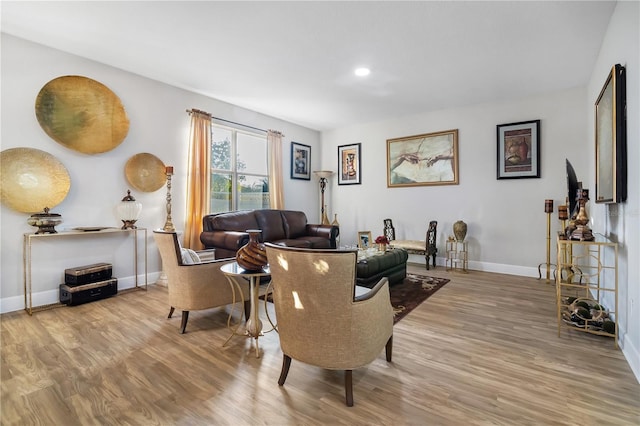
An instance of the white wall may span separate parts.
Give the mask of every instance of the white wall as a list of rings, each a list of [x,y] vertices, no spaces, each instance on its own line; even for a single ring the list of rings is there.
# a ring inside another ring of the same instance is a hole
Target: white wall
[[[290,142],[295,141],[312,146],[312,170],[318,170],[320,164],[318,132],[170,86],[95,62],[7,35],[2,33],[1,101],[2,113],[1,150],[18,147],[36,148],[50,153],[65,165],[71,177],[71,188],[65,200],[51,211],[62,215],[64,222],[58,229],[80,226],[116,226],[120,223],[113,209],[130,187],[123,172],[126,161],[136,153],[149,152],[161,159],[165,164],[174,166],[175,174],[172,183],[172,218],[176,228],[183,229],[189,124],[189,117],[185,109],[195,108],[207,111],[218,117],[264,129],[280,130],[284,133],[283,146],[285,201],[287,208],[305,211],[311,223],[319,220],[318,183],[313,181],[289,180]],[[34,107],[37,94],[48,81],[63,75],[82,75],[101,82],[119,96],[130,118],[130,130],[124,142],[112,151],[96,155],[87,155],[70,150],[48,137],[36,120]],[[121,238],[109,241],[86,238],[70,240],[66,238],[39,241],[34,253],[34,290],[39,304],[57,301],[57,285],[63,281],[64,269],[102,261],[114,263],[114,276],[119,278],[120,289],[133,285],[132,250],[131,241]],[[23,234],[35,231],[26,222],[29,214],[17,212],[1,205],[1,256],[0,313],[24,308],[22,246]],[[165,202],[166,188],[150,193],[132,192],[144,205],[138,224],[150,230],[162,227],[166,217]],[[149,240],[149,270],[152,283],[161,266],[151,234]]]
[[[589,202],[587,207],[591,220],[591,228],[619,243],[619,319],[621,348],[636,377],[640,381],[640,222],[640,194],[638,190],[640,155],[640,74],[639,47],[640,8],[638,2],[618,2],[587,88],[580,88],[517,101],[486,104],[433,112],[334,130],[322,134],[324,169],[337,169],[337,146],[362,142],[362,185],[338,186],[333,178],[330,188],[330,209],[340,216],[342,244],[354,244],[357,231],[371,230],[374,237],[382,234],[383,218],[392,218],[398,239],[423,239],[429,220],[438,220],[438,255],[443,255],[445,238],[452,233],[452,223],[459,219],[467,222],[471,269],[538,277],[538,264],[546,262],[546,216],[544,212],[544,199],[553,199],[555,212],[552,216],[552,237],[558,232],[557,207],[566,197],[565,157],[570,160],[581,182],[594,193],[595,181],[594,103],[612,66],[618,62],[627,68],[628,198],[626,203],[608,206]],[[456,186],[386,188],[386,139],[459,128],[459,156],[460,184]],[[541,179],[496,180],[496,124],[541,119]],[[419,256],[412,256],[412,261],[425,262]],[[552,243],[552,263],[556,251]]]
[[[590,203],[594,230],[607,236],[619,243],[619,322],[621,347],[637,378],[640,378],[640,264],[640,198],[638,187],[640,180],[640,172],[638,166],[640,162],[640,83],[638,77],[640,73],[640,6],[638,2],[618,2],[611,20],[587,89],[588,101],[586,108],[588,139],[591,148],[595,139],[594,104],[613,65],[620,64],[626,67],[627,83],[627,155],[628,177],[628,197],[625,203],[610,205]],[[595,189],[595,155],[589,155],[589,186]]]
[[[438,220],[438,256],[443,256],[446,237],[452,234],[452,224],[460,218],[467,223],[471,269],[538,276],[538,264],[546,263],[547,219],[544,209],[544,199],[553,199],[555,209],[567,196],[565,157],[571,161],[580,178],[587,179],[587,159],[591,152],[584,149],[586,137],[585,89],[577,89],[511,102],[494,103],[433,112],[331,131],[322,134],[324,168],[337,170],[337,145],[362,142],[362,185],[339,186],[332,179],[330,209],[338,213],[341,226],[341,243],[353,242],[358,231],[371,230],[374,237],[382,234],[383,219],[392,218],[398,239],[424,239],[429,220]],[[386,139],[441,131],[459,129],[459,185],[387,188]],[[496,124],[541,119],[541,178],[496,180]],[[552,236],[558,232],[559,223],[555,212],[552,216]]]

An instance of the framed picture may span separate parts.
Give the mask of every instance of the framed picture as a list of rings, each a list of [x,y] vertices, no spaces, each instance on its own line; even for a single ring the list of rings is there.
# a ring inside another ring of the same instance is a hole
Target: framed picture
[[[311,148],[312,147],[295,142],[291,142],[291,179],[295,179],[310,180]]]
[[[366,249],[371,247],[372,245],[372,235],[370,231],[359,231],[358,234],[358,247],[361,249]]]
[[[497,125],[497,179],[540,178],[540,120],[528,121]]]
[[[626,75],[625,68],[617,63],[611,70],[595,104],[596,178],[595,192],[596,196],[595,203],[612,203],[625,202],[627,195],[626,125]]]
[[[338,146],[338,162],[339,164],[338,185],[361,184],[361,143]]]
[[[423,186],[428,185],[455,185],[459,184],[458,163],[458,129],[391,139],[387,139],[387,187]]]

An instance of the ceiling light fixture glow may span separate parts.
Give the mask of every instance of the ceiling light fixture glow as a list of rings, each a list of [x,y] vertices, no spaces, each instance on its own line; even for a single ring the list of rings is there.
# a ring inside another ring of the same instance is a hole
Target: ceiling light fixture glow
[[[356,68],[354,72],[356,76],[362,77],[366,76],[370,74],[370,69],[363,67],[359,68]]]

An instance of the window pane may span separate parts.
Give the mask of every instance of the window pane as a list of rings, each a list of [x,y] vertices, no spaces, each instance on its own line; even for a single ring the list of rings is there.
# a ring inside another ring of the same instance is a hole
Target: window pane
[[[237,171],[240,172],[261,175],[267,175],[267,146],[265,136],[257,136],[238,132],[237,137]]]
[[[212,168],[216,170],[231,170],[231,155],[232,151],[231,149],[232,133],[230,130],[219,128],[213,128],[212,133],[211,158]]]
[[[238,178],[238,203],[237,201],[238,210],[249,210],[269,208],[269,191],[268,178],[265,176],[255,176],[239,175]]]
[[[232,187],[232,178],[231,174],[227,174],[213,173],[211,176],[211,213],[227,212],[232,210],[232,199],[231,195]]]

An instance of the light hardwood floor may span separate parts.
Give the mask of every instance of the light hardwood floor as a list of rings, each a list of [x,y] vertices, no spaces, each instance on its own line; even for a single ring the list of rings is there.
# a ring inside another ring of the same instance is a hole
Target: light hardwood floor
[[[451,278],[450,282],[395,326],[393,363],[386,363],[383,350],[372,364],[353,373],[355,407],[345,407],[342,372],[322,370],[293,361],[285,387],[277,386],[282,359],[277,333],[268,333],[260,339],[263,356],[258,359],[249,351],[250,341],[235,336],[227,347],[221,347],[228,336],[227,311],[220,309],[191,313],[186,335],[179,335],[180,314],[167,320],[166,289],[156,286],[85,305],[39,312],[30,317],[22,312],[1,315],[1,425],[311,425],[322,424],[341,425],[640,425],[640,387],[620,351],[614,348],[613,339],[565,330],[557,337],[554,287],[542,280],[472,271],[468,274],[448,273],[440,266],[430,272],[412,264],[410,271]]]

